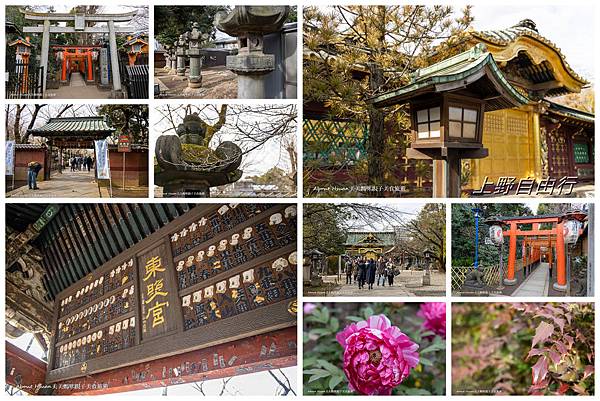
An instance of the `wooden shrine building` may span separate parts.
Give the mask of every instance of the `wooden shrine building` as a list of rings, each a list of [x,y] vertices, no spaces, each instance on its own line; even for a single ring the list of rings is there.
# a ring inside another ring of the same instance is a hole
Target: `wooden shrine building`
[[[483,44],[492,57],[502,77],[525,101],[522,105],[486,112],[483,124],[483,147],[489,150],[488,156],[477,159],[463,158],[463,177],[466,182],[461,188],[468,193],[481,188],[485,181],[498,183],[500,177],[515,177],[517,182],[521,179],[533,178],[538,182],[549,177],[558,180],[564,177],[577,177],[578,182],[593,184],[594,115],[560,104],[560,96],[579,93],[590,84],[574,71],[557,45],[540,34],[535,23],[527,19],[507,29],[484,31],[470,31],[459,49],[466,50]],[[331,115],[326,102],[305,102],[303,133],[305,164],[314,169],[306,178],[305,187],[317,182],[324,177],[332,177],[333,183],[351,185],[364,170],[367,150],[368,124]],[[417,194],[431,189],[431,160],[414,160],[406,152],[413,140],[410,131],[386,120],[386,130],[399,144],[400,153],[396,158],[396,165],[387,173],[393,185],[401,185],[410,193]],[[439,68],[443,74],[447,59],[415,72],[411,76],[409,85],[425,73],[432,73],[432,68]],[[354,79],[361,80],[369,74],[368,69],[356,66],[348,69]],[[304,56],[304,63],[319,62],[324,57],[306,49]],[[327,52],[327,59],[336,59],[334,47],[323,45],[322,52]],[[382,94],[398,88],[381,88]]]
[[[296,365],[296,324],[297,304],[296,205],[287,204],[26,204],[7,204],[6,251],[6,333],[12,339],[31,332],[47,354],[42,362],[7,342],[6,353],[6,383],[31,394],[100,394],[130,391],[233,376]]]

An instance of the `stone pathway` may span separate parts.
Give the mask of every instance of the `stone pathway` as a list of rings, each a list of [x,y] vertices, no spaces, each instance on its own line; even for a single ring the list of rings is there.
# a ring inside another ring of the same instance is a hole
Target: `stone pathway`
[[[38,181],[38,190],[31,190],[25,185],[7,193],[5,196],[15,198],[99,198],[98,187],[94,179],[94,171],[80,171],[72,172],[69,170],[62,173],[54,173],[49,181]],[[134,191],[129,190],[123,191],[113,187],[113,197],[148,197],[148,188],[140,188]],[[102,197],[108,197],[109,193],[108,188],[102,188]]]
[[[77,72],[73,72],[71,75],[69,85],[71,87],[85,87],[86,83],[81,73]]]
[[[513,297],[520,296],[547,296],[549,283],[548,277],[549,273],[549,267],[548,263],[540,263],[537,267],[512,294]]]
[[[68,86],[61,86],[57,89],[48,89],[46,92],[46,98],[53,99],[53,98],[60,99],[109,99],[111,92],[110,90],[101,90],[94,84],[87,85],[84,76],[77,72],[73,72],[71,76]]]

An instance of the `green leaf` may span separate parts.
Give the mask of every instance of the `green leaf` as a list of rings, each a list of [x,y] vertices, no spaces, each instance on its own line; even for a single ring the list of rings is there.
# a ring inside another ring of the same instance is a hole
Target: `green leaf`
[[[339,323],[339,319],[332,317],[330,321],[330,327],[332,332],[336,332],[338,331],[340,326]]]
[[[445,344],[441,343],[434,343],[420,351],[419,350],[419,355],[446,349],[445,348]]]
[[[317,328],[310,330],[309,335],[309,336],[316,335],[320,337],[323,336],[332,334],[331,330],[326,328]]]
[[[314,382],[314,381],[331,376],[330,372],[327,371],[323,369],[310,369],[304,371],[304,374],[309,374],[311,375],[308,381],[308,383]]]
[[[419,361],[423,366],[433,366],[433,363],[429,360],[424,358],[420,358]]]
[[[330,390],[334,390],[338,384],[339,384],[343,381],[344,377],[339,375],[337,375],[331,377],[328,384],[329,384],[329,388]]]
[[[364,321],[365,319],[361,317],[355,316],[347,316],[346,319],[353,322],[357,322]]]
[[[366,320],[367,319],[373,315],[374,315],[374,310],[370,307],[365,307],[367,308],[363,309],[363,317],[364,315]]]
[[[329,372],[333,375],[339,374],[343,374],[343,371],[338,367],[327,361],[323,360],[319,360],[316,364]]]

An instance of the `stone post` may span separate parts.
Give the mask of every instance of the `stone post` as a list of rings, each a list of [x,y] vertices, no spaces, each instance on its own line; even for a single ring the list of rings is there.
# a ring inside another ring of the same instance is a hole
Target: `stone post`
[[[174,42],[170,50],[170,62],[171,62],[169,74],[171,75],[175,75],[177,70],[177,58],[176,54],[177,42]]]
[[[176,70],[178,76],[185,76],[185,69],[186,71],[185,62],[185,57],[186,55],[185,48],[186,43],[183,34],[179,36],[177,43],[176,41],[177,47],[176,53],[177,59],[177,66]]]
[[[110,54],[111,60],[111,68],[113,84],[113,97],[118,98],[122,97],[120,73],[119,68],[119,62],[114,21],[109,19],[108,23],[109,37]]]
[[[41,64],[43,68],[42,89],[42,93],[45,94],[46,92],[46,85],[48,70],[49,45],[50,39],[50,22],[49,18],[44,20],[42,41],[41,54]]]
[[[170,67],[171,63],[170,56],[170,47],[169,45],[165,45],[164,47],[165,51],[164,53],[165,57],[165,64],[163,68],[164,71],[168,71]]]
[[[200,88],[202,81],[201,71],[202,65],[201,52],[201,41],[208,39],[208,35],[201,33],[198,29],[200,25],[194,21],[191,32],[186,33],[186,37],[189,45],[188,53],[190,60],[190,67],[188,81],[188,88]]]
[[[215,26],[220,30],[232,36],[237,37],[238,47],[238,55],[232,56],[227,56],[226,64],[229,69],[238,75],[238,98],[245,99],[265,99],[265,78],[275,67],[275,55],[263,53],[263,40],[265,34],[280,31],[289,13],[289,6],[236,6],[230,13],[220,12],[215,17]]]

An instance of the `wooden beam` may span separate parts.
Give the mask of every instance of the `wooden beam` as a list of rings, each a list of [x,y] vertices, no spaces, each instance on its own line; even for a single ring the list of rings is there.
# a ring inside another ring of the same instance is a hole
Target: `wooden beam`
[[[293,366],[297,365],[297,333],[296,326],[200,350],[185,353],[83,377],[72,379],[54,384],[55,390],[54,395],[96,395],[123,392],[217,379]]]
[[[77,30],[73,27],[51,26],[49,31],[52,35],[52,33],[109,33],[108,27],[98,26],[90,27],[86,27],[80,30]],[[23,33],[43,33],[45,27],[41,26],[32,26],[30,27],[23,27]],[[135,32],[135,28],[128,26],[115,26],[115,33],[131,33]]]
[[[7,384],[16,387],[29,394],[38,394],[39,390],[43,387],[45,375],[46,375],[47,364],[9,342],[5,340],[5,349],[6,371],[5,380]]]
[[[25,12],[23,17],[27,20],[32,20],[43,21],[47,20],[54,21],[74,21],[77,17],[82,16],[85,21],[96,21],[105,22],[111,20],[118,22],[124,22],[129,21],[134,18],[137,12],[135,11],[124,13],[93,14],[86,15],[66,13],[47,13]]]

